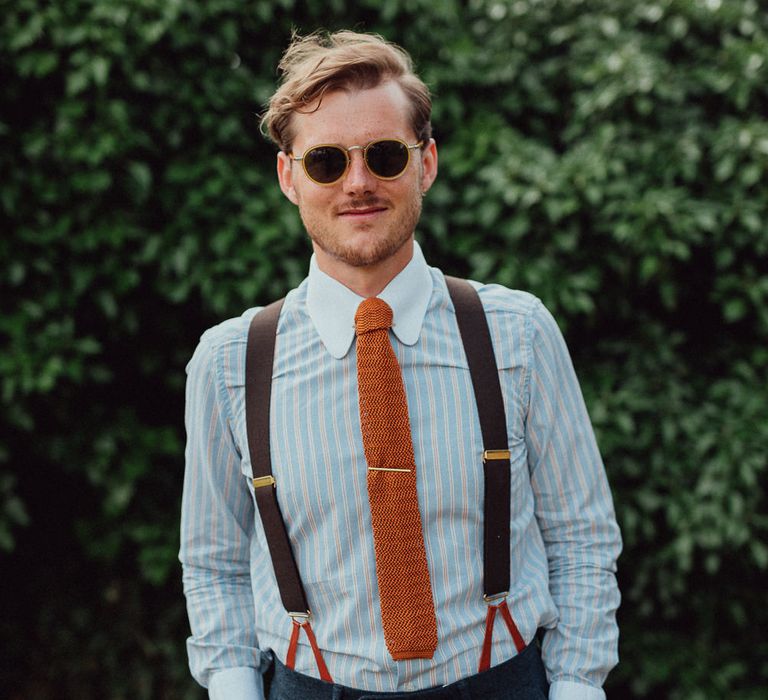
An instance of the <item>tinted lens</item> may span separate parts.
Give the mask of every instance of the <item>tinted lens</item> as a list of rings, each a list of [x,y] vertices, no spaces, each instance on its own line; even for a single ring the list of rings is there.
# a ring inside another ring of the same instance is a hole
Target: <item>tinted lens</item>
[[[303,165],[308,176],[317,182],[326,184],[334,182],[340,178],[346,170],[347,164],[346,153],[338,147],[330,146],[322,146],[311,149],[303,158]]]
[[[408,149],[405,144],[395,140],[382,140],[369,145],[365,155],[368,166],[375,175],[382,178],[394,178],[402,174],[408,164],[409,156]]]

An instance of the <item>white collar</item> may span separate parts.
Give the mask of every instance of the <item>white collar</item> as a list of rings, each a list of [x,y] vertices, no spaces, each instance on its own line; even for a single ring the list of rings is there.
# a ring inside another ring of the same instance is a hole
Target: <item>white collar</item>
[[[308,277],[307,306],[309,315],[325,347],[334,358],[340,359],[347,354],[354,338],[354,316],[359,305],[365,299],[319,269],[314,254],[311,259]],[[385,288],[378,296],[389,304],[393,311],[394,322],[392,329],[399,341],[406,345],[414,345],[418,340],[433,287],[432,277],[419,245],[414,240],[414,250],[412,258],[406,266]]]

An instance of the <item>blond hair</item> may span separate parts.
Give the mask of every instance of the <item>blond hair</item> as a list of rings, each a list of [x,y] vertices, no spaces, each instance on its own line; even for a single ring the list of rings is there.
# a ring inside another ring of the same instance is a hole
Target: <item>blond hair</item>
[[[292,116],[294,112],[305,113],[311,103],[318,102],[311,111],[318,109],[325,92],[336,90],[371,89],[388,80],[398,83],[410,102],[410,122],[417,139],[426,146],[431,136],[431,100],[428,88],[414,72],[412,59],[403,49],[375,34],[366,34],[344,30],[333,33],[316,32],[304,37],[294,35],[278,66],[282,76],[281,84],[269,101],[267,110],[262,117],[261,126],[282,151],[290,153],[294,136],[292,128]]]

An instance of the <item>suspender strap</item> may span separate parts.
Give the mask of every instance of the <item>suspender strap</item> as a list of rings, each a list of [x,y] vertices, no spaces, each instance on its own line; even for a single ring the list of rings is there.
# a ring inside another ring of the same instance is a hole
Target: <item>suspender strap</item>
[[[510,572],[510,467],[505,410],[493,348],[487,321],[479,296],[471,284],[461,279],[445,276],[446,281],[456,312],[457,320],[470,371],[481,428],[484,446],[484,592],[486,599],[506,594],[509,590]]]
[[[277,324],[283,303],[282,299],[267,306],[254,316],[249,329],[246,356],[245,394],[246,408],[246,425],[256,501],[264,529],[282,602],[287,612],[306,617],[309,613],[306,597],[276,496],[275,480],[272,474],[270,446],[270,409],[273,363]]]
[[[506,625],[511,635],[518,653],[522,652],[526,646],[525,642],[520,633],[512,617],[505,598],[499,605],[491,604],[488,605],[484,639],[478,671],[480,673],[490,669],[491,659],[492,639],[494,622],[497,611],[500,611]]]
[[[300,622],[294,618],[292,622],[292,632],[287,653],[285,666],[292,670],[295,668],[295,662],[300,629],[304,629],[310,644],[310,647],[313,653],[320,677],[324,681],[333,683],[333,680],[324,661],[313,631],[308,621]]]

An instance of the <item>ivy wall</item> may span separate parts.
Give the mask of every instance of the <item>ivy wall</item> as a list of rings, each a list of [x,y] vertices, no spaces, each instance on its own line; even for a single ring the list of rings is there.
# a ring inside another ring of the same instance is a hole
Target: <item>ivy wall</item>
[[[309,248],[296,213],[276,187],[273,147],[259,134],[257,115],[276,84],[275,67],[293,29],[354,28],[380,33],[410,50],[433,93],[441,175],[426,201],[419,237],[429,260],[449,272],[529,290],[542,298],[564,327],[607,466],[625,542],[621,563],[621,662],[607,685],[610,697],[763,698],[768,691],[768,575],[768,229],[768,8],[755,0],[356,0],[206,0],[6,0],[0,4],[0,625],[2,685],[11,698],[200,698],[186,668],[184,640],[188,632],[176,558],[183,459],[183,369],[203,329],[282,294],[305,276]]]

